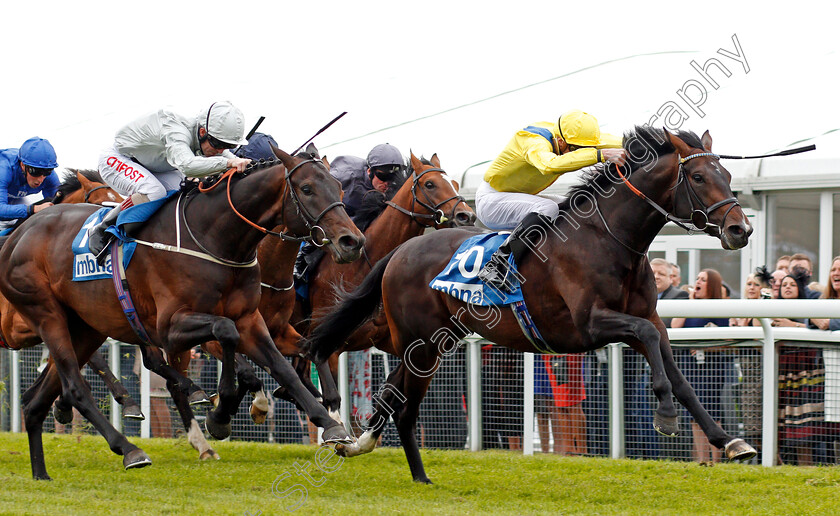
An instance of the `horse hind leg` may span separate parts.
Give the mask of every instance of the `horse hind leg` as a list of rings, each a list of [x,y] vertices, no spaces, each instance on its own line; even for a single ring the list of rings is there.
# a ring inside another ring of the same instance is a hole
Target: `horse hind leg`
[[[33,384],[22,396],[24,423],[28,437],[32,474],[34,480],[52,480],[46,470],[42,439],[43,423],[53,402],[61,391],[61,384],[55,367],[51,362],[42,372]],[[72,405],[70,411],[72,420]]]
[[[122,417],[125,419],[144,420],[145,418],[139,405],[130,395],[127,390],[111,370],[102,354],[98,350],[93,353],[87,363],[95,373],[100,376],[108,389],[112,394],[116,402],[122,406]]]

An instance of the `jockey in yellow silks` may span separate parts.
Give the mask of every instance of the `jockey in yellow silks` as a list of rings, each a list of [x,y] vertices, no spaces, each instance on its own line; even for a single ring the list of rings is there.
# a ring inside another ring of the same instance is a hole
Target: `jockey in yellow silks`
[[[540,193],[565,173],[608,161],[623,165],[626,157],[621,138],[600,132],[598,121],[594,116],[579,110],[572,110],[562,114],[557,123],[540,122],[516,132],[507,145],[491,164],[476,192],[476,212],[480,221],[491,230],[514,230],[492,258],[493,267],[485,267],[479,275],[484,281],[502,289],[507,275],[506,265],[510,251],[509,244],[523,233],[532,223],[519,224],[532,212],[554,219],[558,214],[558,197]]]

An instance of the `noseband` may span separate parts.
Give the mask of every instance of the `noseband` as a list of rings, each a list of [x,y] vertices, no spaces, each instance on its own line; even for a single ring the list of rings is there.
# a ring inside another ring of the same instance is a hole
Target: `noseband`
[[[444,223],[454,217],[455,210],[460,202],[466,202],[464,198],[456,193],[456,195],[446,199],[440,203],[434,204],[434,201],[425,190],[420,189],[427,202],[420,199],[417,194],[417,188],[421,178],[426,174],[432,172],[446,173],[441,168],[429,168],[418,175],[413,170],[411,178],[413,182],[411,190],[412,198],[411,209],[407,210],[397,205],[391,201],[386,201],[387,205],[409,216],[421,226],[430,227]],[[454,205],[449,218],[440,208],[447,203],[456,199],[460,201]],[[413,210],[416,203],[427,209],[430,213],[418,213]],[[432,224],[423,224],[418,219],[432,219]]]
[[[628,181],[622,172],[621,167],[615,166],[618,174],[631,191],[644,200],[667,219],[687,231],[700,231],[719,238],[725,226],[725,221],[732,209],[740,205],[734,196],[717,202],[707,207],[703,203],[699,196],[690,184],[684,164],[694,158],[707,156],[719,159],[719,155],[709,152],[705,152],[690,155],[684,158],[679,158],[679,167],[677,181],[669,190],[676,190],[682,183],[684,186],[685,198],[688,202],[691,215],[687,218],[681,218],[667,211],[640,191]],[[709,216],[715,209],[730,205],[724,214],[720,224],[713,224],[709,222]],[[674,211],[676,211],[677,198],[675,194],[674,205]]]

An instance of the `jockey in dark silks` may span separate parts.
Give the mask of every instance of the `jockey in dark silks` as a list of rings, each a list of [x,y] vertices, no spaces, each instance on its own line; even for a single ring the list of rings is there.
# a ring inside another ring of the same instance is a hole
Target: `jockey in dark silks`
[[[0,150],[0,234],[8,233],[27,218],[40,210],[53,205],[48,201],[54,197],[60,184],[60,180],[52,170],[58,166],[55,151],[51,144],[45,139],[34,137],[25,141],[19,149],[13,148]],[[27,197],[41,192],[47,202],[33,203]]]
[[[340,181],[344,194],[343,200],[346,212],[355,223],[359,225],[359,211],[366,197],[370,192],[377,191],[384,193],[388,190],[392,183],[405,168],[404,158],[397,148],[387,143],[375,146],[369,153],[366,159],[353,156],[337,156],[330,164],[330,174]],[[239,157],[254,160],[271,160],[275,158],[270,146],[278,147],[276,142],[269,134],[255,133],[248,141],[248,145],[240,147],[235,153]],[[308,271],[317,264],[324,255],[320,248],[309,242],[301,246],[295,265],[294,275],[296,283],[308,283]]]

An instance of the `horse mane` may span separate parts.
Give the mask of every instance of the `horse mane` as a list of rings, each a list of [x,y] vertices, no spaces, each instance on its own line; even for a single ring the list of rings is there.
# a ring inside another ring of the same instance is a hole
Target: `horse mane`
[[[76,174],[82,174],[84,177],[93,182],[105,184],[105,183],[98,171],[87,169],[78,169],[68,168],[66,173],[61,176],[61,183],[58,188],[56,195],[53,201],[55,204],[59,204],[65,199],[67,195],[82,189],[81,183]]]
[[[623,145],[628,154],[625,169],[629,167],[630,173],[625,172],[626,176],[661,157],[673,153],[676,149],[666,135],[665,130],[646,125],[640,126],[636,125],[633,130],[624,133]],[[584,170],[581,176],[581,182],[570,188],[564,200],[559,203],[560,212],[568,213],[571,209],[570,203],[576,194],[583,192],[596,197],[602,192],[609,191],[614,185],[614,181],[617,175],[603,173],[604,166],[599,164],[589,170]],[[703,149],[702,141],[694,132],[679,130],[674,134],[680,139],[686,143],[689,147]]]
[[[363,232],[384,212],[387,207],[387,201],[390,201],[408,178],[414,171],[410,161],[407,169],[400,172],[396,178],[390,185],[388,190],[384,193],[374,190],[367,193],[364,197],[362,204],[357,210],[354,217],[357,227]],[[419,159],[424,165],[433,166],[424,156]]]

